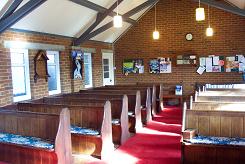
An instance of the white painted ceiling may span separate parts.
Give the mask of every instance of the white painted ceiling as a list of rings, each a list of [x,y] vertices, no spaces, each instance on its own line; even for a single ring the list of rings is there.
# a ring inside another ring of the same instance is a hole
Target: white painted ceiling
[[[245,9],[245,0],[227,0],[227,1],[236,6],[242,9]]]
[[[93,10],[72,2],[68,0],[48,0],[11,27],[11,28],[46,33],[66,36],[71,37],[78,37],[85,32],[88,27],[96,20],[97,12]],[[120,37],[126,30],[132,26],[132,25],[123,21],[123,27],[115,29],[113,27],[94,37],[90,39],[93,40],[112,43]],[[119,6],[119,14],[123,14],[143,3],[148,0],[124,0]],[[88,0],[98,5],[108,8],[117,1],[115,0]],[[137,21],[150,7],[147,8],[132,16],[130,18]],[[113,17],[107,16],[95,29],[100,27],[113,20]],[[0,0],[0,11],[3,5],[9,0]],[[28,2],[28,0],[24,0],[19,7]],[[114,11],[116,12],[116,8]]]
[[[81,36],[92,23],[96,20],[97,12],[93,10],[74,3],[69,0],[48,0],[11,27],[11,28],[30,31],[41,32],[46,33],[66,36],[71,37],[77,37]],[[116,40],[133,25],[123,22],[123,27],[118,29],[113,28],[113,27],[90,39],[93,40],[112,43]],[[119,6],[119,13],[123,14],[127,12],[148,0],[124,0]],[[89,0],[89,1],[108,9],[117,0]],[[242,9],[245,9],[245,0],[225,0],[225,1]],[[0,17],[1,19],[1,14],[5,11],[8,4],[14,0],[0,0]],[[145,9],[130,17],[132,19],[137,21],[150,7]],[[108,15],[94,30],[112,21],[114,19]],[[24,0],[19,7],[23,6],[29,0]],[[114,11],[116,12],[116,8]]]

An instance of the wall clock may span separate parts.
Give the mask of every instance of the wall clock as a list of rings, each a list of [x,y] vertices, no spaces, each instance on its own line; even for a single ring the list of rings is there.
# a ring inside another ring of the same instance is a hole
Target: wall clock
[[[185,37],[187,41],[191,41],[193,39],[193,35],[191,33],[187,33]]]

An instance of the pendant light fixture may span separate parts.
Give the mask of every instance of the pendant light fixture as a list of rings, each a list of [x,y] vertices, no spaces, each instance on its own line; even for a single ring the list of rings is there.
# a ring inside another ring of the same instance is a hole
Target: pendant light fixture
[[[209,26],[206,30],[206,36],[210,37],[213,36],[213,28],[210,27],[210,17],[209,4],[208,7],[208,22]]]
[[[201,21],[205,20],[205,15],[204,8],[201,8],[200,5],[200,0],[199,1],[199,8],[196,8],[196,21]]]
[[[158,40],[159,38],[159,31],[157,31],[156,26],[156,4],[155,7],[155,18],[154,19],[155,29],[153,33],[153,38],[154,40]]]
[[[116,11],[117,15],[115,15],[113,19],[113,23],[115,28],[121,28],[122,26],[122,16],[118,14],[118,0],[117,1],[117,13]]]

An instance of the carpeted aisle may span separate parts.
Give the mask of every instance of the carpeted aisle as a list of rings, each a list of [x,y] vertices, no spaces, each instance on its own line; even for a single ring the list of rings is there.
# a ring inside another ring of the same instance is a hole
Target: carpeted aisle
[[[181,150],[180,141],[182,112],[180,108],[172,107],[170,108],[165,108],[163,112],[154,117],[153,121],[151,122],[138,133],[134,136],[129,139],[126,143],[121,146],[113,153],[111,157],[111,161],[105,163],[120,164],[176,164],[180,163],[181,154]],[[92,163],[97,163],[96,161]]]
[[[131,138],[123,145],[115,151],[116,156],[117,157],[113,159],[113,163],[132,163],[147,164],[145,163],[154,164],[179,164],[181,155],[180,141],[181,125],[181,116],[182,118],[181,109],[172,107],[174,108],[167,108],[161,113],[154,118],[152,122],[149,123],[146,127],[142,129],[142,131]],[[122,156],[128,156],[129,159],[133,159],[125,161]]]

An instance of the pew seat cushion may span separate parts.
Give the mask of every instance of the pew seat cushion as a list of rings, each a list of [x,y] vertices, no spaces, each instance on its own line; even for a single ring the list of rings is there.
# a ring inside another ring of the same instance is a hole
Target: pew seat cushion
[[[132,116],[133,117],[134,116],[134,112],[132,111],[128,111],[128,116]]]
[[[221,145],[228,145],[245,146],[245,138],[236,138],[222,137],[206,136],[199,135],[187,140],[187,142],[195,144],[204,144]]]
[[[17,134],[4,133],[0,132],[0,142],[3,143],[8,143],[15,144],[19,145],[32,147],[37,148],[47,149],[50,150],[54,150],[54,146],[51,142],[44,140],[40,138],[26,136],[16,135]]]
[[[120,119],[112,119],[112,124],[117,125],[121,124],[120,123]]]
[[[76,125],[71,125],[71,133],[76,134],[89,135],[93,135],[93,136],[101,134],[99,132],[99,131],[83,127],[75,126]]]

